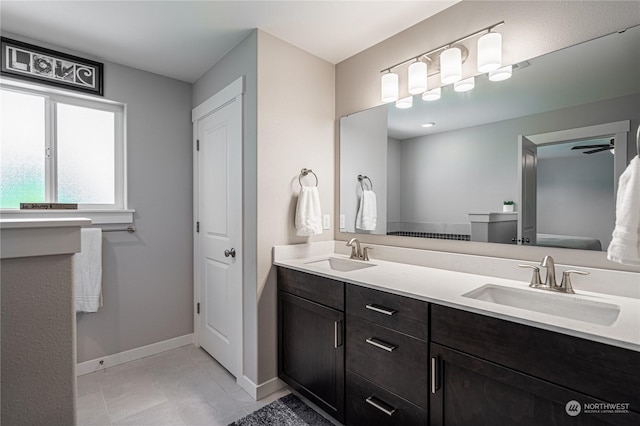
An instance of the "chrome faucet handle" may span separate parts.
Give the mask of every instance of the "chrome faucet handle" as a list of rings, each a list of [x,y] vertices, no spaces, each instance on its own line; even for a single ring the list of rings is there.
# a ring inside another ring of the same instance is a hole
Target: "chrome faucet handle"
[[[368,251],[371,250],[373,250],[373,247],[367,246],[362,248],[362,260],[367,261],[369,261],[370,260]]]
[[[563,273],[563,277],[559,288],[558,289],[559,291],[570,294],[576,294],[572,287],[572,284],[570,278],[570,274],[573,273],[581,275],[587,275],[590,273],[585,271],[579,270],[565,270]]]
[[[525,264],[519,264],[518,267],[525,268],[529,268],[533,270],[533,272],[531,280],[529,286],[532,287],[539,287],[543,285],[540,275],[540,269],[538,266]]]

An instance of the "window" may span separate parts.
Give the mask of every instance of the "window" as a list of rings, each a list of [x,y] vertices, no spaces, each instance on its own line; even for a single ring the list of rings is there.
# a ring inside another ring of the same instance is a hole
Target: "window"
[[[21,203],[77,203],[80,209],[109,210],[125,210],[124,117],[124,105],[55,93],[45,93],[27,89],[3,86],[0,91],[0,209],[18,209]]]

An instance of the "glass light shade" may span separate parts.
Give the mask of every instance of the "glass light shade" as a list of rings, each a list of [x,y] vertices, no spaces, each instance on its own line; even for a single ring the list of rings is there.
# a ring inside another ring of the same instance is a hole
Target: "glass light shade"
[[[484,35],[478,39],[477,46],[478,51],[477,56],[477,68],[479,72],[486,73],[497,69],[502,66],[502,37],[500,33],[495,33],[491,32]]]
[[[408,68],[408,92],[411,94],[419,94],[425,92],[427,89],[427,64],[423,62],[418,61],[411,64]]]
[[[413,103],[413,99],[412,95],[407,97],[403,98],[396,101],[396,107],[400,109],[407,109],[412,107]]]
[[[438,88],[432,89],[427,91],[422,94],[422,99],[425,101],[435,101],[440,99],[441,97],[441,89],[439,86]]]
[[[465,92],[471,90],[475,87],[475,80],[474,76],[469,78],[465,79],[454,83],[454,91],[459,92]]]
[[[383,74],[381,78],[381,98],[382,102],[387,103],[392,102],[398,100],[399,95],[398,80],[399,82],[398,74],[390,72],[389,73]]]
[[[489,80],[494,81],[502,81],[508,79],[512,76],[512,67],[513,66],[510,65],[503,67],[493,71],[490,71],[488,75],[489,75]]]
[[[462,77],[462,56],[460,48],[448,48],[440,54],[441,70],[441,82],[445,85],[453,83],[460,80]]]
[[[434,126],[436,124],[433,122],[429,122],[422,124],[421,127],[425,128],[429,128]]]

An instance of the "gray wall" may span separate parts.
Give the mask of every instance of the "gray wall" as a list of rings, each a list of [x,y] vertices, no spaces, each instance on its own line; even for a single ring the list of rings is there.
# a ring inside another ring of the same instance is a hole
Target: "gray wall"
[[[387,226],[387,110],[383,108],[373,108],[364,112],[341,118],[340,123],[340,140],[346,141],[340,145],[340,214],[345,216],[345,232],[355,232],[356,217],[362,193],[362,189],[357,177],[361,174],[369,177],[372,183],[377,203],[377,222],[375,231],[356,230],[359,233],[386,234]],[[369,184],[366,180],[363,184]]]
[[[401,150],[402,146],[400,141],[392,138],[388,138],[387,153],[387,211],[388,231],[394,231],[391,224],[401,221],[401,214],[400,209],[401,201],[402,183],[401,179],[402,165]]]
[[[127,103],[127,167],[129,208],[135,209],[136,233],[117,232],[103,234],[103,307],[95,314],[77,314],[77,361],[82,362],[188,334],[193,333],[192,198],[191,84],[113,63],[105,62],[104,67],[104,99]],[[7,34],[11,38],[18,39],[85,57],[86,53],[69,51],[63,48],[13,35]],[[100,61],[99,57],[91,58]]]

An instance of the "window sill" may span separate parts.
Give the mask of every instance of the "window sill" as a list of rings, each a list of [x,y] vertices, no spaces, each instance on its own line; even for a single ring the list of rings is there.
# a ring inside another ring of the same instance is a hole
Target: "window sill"
[[[135,210],[84,209],[72,210],[30,210],[8,209],[0,209],[0,218],[5,219],[47,219],[70,218],[86,218],[91,219],[93,225],[128,224],[132,224]]]

